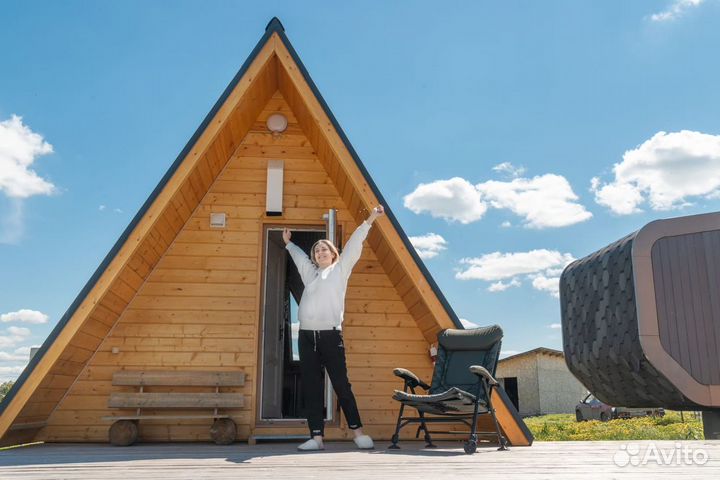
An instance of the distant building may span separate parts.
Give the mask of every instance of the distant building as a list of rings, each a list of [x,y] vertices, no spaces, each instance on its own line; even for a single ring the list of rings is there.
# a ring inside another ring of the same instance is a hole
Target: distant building
[[[539,415],[555,413],[574,413],[576,404],[583,398],[587,390],[572,374],[566,365],[562,351],[541,347],[499,360],[496,375],[519,412],[522,416]]]

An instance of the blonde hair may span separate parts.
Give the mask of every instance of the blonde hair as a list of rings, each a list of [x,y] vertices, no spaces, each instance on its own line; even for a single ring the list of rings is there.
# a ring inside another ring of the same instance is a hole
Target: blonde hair
[[[314,243],[311,249],[311,254],[310,258],[313,264],[318,265],[315,256],[315,248],[320,244],[325,244],[331,252],[333,256],[332,264],[333,264],[339,259],[339,254],[338,250],[334,244],[329,240],[325,239],[321,239]]]

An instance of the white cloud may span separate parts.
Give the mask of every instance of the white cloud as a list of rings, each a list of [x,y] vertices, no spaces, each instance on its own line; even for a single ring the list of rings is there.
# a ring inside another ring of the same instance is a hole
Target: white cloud
[[[560,329],[562,325],[559,323],[553,323],[549,325],[548,324],[548,328],[555,329]]]
[[[10,334],[19,337],[25,337],[30,336],[31,332],[28,328],[22,327],[11,326],[7,328],[7,330]]]
[[[19,343],[25,340],[31,333],[29,329],[23,327],[9,326],[6,331],[9,335],[0,335],[0,348],[14,347]]]
[[[615,179],[611,182],[604,184],[597,178],[591,179],[591,189],[595,194],[596,202],[611,209],[616,214],[625,215],[641,211],[640,206],[646,201],[653,210],[659,211],[680,208],[689,204],[693,198],[716,198],[720,193],[720,135],[712,135],[684,130],[679,132],[659,132],[636,148],[625,152],[622,162],[615,164],[613,168]]]
[[[512,225],[510,221],[504,221],[500,226],[503,228],[510,228]]]
[[[585,221],[591,218],[592,214],[577,202],[578,198],[569,183],[563,176],[552,174],[546,174],[530,178],[517,178],[509,182],[497,181],[489,181],[476,185],[482,199],[490,203],[493,208],[502,209],[507,209],[524,218],[526,227],[535,228],[562,227]]]
[[[488,287],[488,291],[493,292],[498,292],[506,290],[512,287],[518,287],[522,284],[517,278],[513,278],[510,282],[504,283],[506,282],[498,281],[493,283]]]
[[[0,366],[0,382],[3,382],[11,380],[15,380],[24,369],[26,367],[23,365],[21,366]]]
[[[4,192],[6,196],[13,198],[26,198],[36,195],[50,195],[56,190],[54,185],[38,176],[31,168],[36,158],[53,152],[53,147],[43,139],[41,135],[34,132],[22,122],[22,118],[12,114],[11,119],[0,122],[0,191]]]
[[[461,260],[462,264],[470,266],[465,270],[457,273],[456,278],[464,280],[476,279],[488,281],[507,279],[518,275],[536,273],[547,269],[563,267],[573,261],[574,257],[570,254],[552,250],[542,249],[538,249],[525,252],[507,253],[495,252],[476,258],[466,258]]]
[[[427,184],[421,184],[411,193],[404,197],[404,205],[416,214],[427,212],[436,217],[465,224],[480,220],[489,207],[497,209],[506,209],[523,218],[525,226],[539,229],[553,227],[563,227],[588,220],[593,215],[577,202],[578,198],[569,183],[562,175],[547,174],[530,178],[515,178],[510,181],[488,181],[474,186],[464,179],[457,177],[447,180],[440,180]],[[503,227],[510,226],[508,221]]]
[[[38,311],[27,309],[22,309],[17,311],[5,313],[0,315],[0,322],[15,322],[35,324],[43,324],[47,323],[49,319],[48,315]]]
[[[492,292],[497,292],[521,285],[521,277],[531,281],[531,285],[537,290],[547,292],[554,296],[559,296],[559,276],[565,266],[575,260],[571,254],[552,250],[542,249],[537,249],[526,252],[505,253],[495,252],[475,258],[465,258],[460,261],[464,268],[457,272],[455,278],[462,280],[478,280],[493,282],[487,289]]]
[[[27,126],[23,124],[21,116],[12,115],[10,119],[0,122],[0,193],[9,199],[8,208],[0,214],[0,243],[9,244],[17,244],[24,233],[23,210],[23,200],[35,195],[50,195],[56,192],[56,187],[48,181],[42,178],[32,169],[32,165],[38,157],[52,153],[54,148],[39,134],[34,132]]]
[[[533,275],[529,277],[532,281],[532,287],[540,291],[545,291],[549,293],[554,297],[559,298],[559,277],[548,277],[539,273],[538,275]]]
[[[421,184],[411,193],[404,197],[404,206],[417,214],[425,212],[436,218],[442,218],[449,221],[456,221],[465,224],[481,219],[487,210],[487,205],[481,200],[480,195],[473,185],[466,180],[458,177],[447,180],[440,180],[425,184]]]
[[[506,173],[513,177],[518,177],[526,172],[526,168],[521,166],[519,167],[514,166],[511,162],[503,162],[491,168],[493,169],[491,170],[502,173]]]
[[[562,266],[555,268],[550,268],[545,270],[545,274],[549,276],[552,276],[559,277],[562,273],[564,269],[567,264],[563,264]]]
[[[9,353],[4,351],[0,351],[0,362],[4,362],[11,361],[15,362],[20,361],[27,361],[29,353],[26,355],[14,353]]]
[[[17,348],[13,353],[19,355],[23,355],[27,358],[28,357],[31,351],[31,349],[40,347],[39,345],[36,345],[32,346],[25,346]]]
[[[665,10],[651,15],[650,19],[655,22],[665,22],[675,20],[691,8],[697,7],[702,4],[705,0],[674,0],[672,4]]]
[[[103,212],[107,211],[109,212],[110,211],[108,206],[104,204],[102,204],[98,206],[98,211]],[[112,208],[112,212],[117,214],[121,214],[125,211],[119,208]]]
[[[479,325],[466,319],[460,318],[459,320],[466,329],[471,329],[480,327],[479,326]]]
[[[422,236],[412,236],[408,238],[416,250],[421,259],[429,259],[434,257],[444,250],[446,250],[447,241],[440,235],[433,233],[429,233]]]

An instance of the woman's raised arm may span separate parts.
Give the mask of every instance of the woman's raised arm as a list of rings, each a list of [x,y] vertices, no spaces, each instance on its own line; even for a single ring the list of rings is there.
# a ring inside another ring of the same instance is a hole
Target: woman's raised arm
[[[283,228],[283,240],[289,253],[299,272],[304,285],[306,286],[315,279],[316,268],[307,255],[300,247],[291,242],[291,231],[287,228]]]

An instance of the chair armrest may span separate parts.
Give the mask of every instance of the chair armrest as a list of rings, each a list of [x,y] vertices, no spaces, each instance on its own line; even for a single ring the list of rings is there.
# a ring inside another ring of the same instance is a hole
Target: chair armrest
[[[392,371],[395,375],[403,379],[407,382],[410,387],[414,388],[419,386],[426,390],[430,389],[431,386],[419,379],[419,377],[412,372],[406,369],[396,368]]]
[[[493,378],[493,377],[485,367],[474,365],[469,367],[470,372],[478,376],[486,379],[491,386],[499,385],[498,384],[497,380]]]

